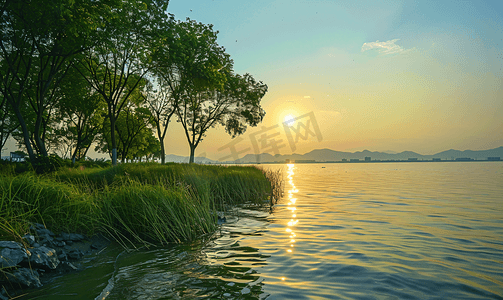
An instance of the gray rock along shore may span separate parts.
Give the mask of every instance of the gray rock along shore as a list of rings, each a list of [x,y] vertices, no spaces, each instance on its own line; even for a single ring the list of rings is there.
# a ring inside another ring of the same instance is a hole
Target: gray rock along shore
[[[108,241],[103,238],[95,237],[90,239],[83,235],[79,234],[63,232],[57,235],[41,224],[35,223],[30,229],[35,234],[23,236],[23,243],[12,241],[0,241],[0,300],[6,300],[12,297],[22,290],[33,288],[38,288],[54,274],[58,275],[64,273],[78,271],[79,268],[74,264],[85,255],[98,251],[108,245]]]

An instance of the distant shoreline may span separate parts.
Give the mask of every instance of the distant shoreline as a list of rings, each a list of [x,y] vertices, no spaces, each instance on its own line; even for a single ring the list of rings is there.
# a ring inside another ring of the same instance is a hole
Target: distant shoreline
[[[454,162],[503,162],[503,160],[479,160],[471,159],[469,160],[415,160],[409,161],[411,160],[377,160],[367,161],[363,160],[355,161],[297,161],[287,162],[283,161],[269,162],[244,162],[222,163],[223,164],[242,164],[246,165],[253,164],[324,164],[329,163],[342,164],[377,163],[431,163]]]

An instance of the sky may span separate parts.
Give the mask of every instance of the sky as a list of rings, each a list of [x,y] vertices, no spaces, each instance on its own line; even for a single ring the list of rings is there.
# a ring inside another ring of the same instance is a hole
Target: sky
[[[218,43],[226,48],[234,62],[234,71],[239,74],[250,73],[254,78],[268,84],[268,91],[260,103],[267,114],[258,127],[250,127],[238,138],[232,140],[221,126],[211,129],[196,150],[196,156],[204,156],[216,160],[255,153],[286,154],[296,153],[303,154],[315,149],[327,148],[339,151],[412,151],[427,155],[450,149],[465,150],[483,150],[503,146],[503,1],[422,1],[253,0],[170,0],[168,10],[177,19],[184,20],[188,17],[199,22],[213,25],[218,32]],[[166,154],[189,156],[189,147],[180,123],[172,122],[169,126],[166,142]]]
[[[327,148],[339,151],[413,151],[423,154],[434,154],[448,149],[467,150],[479,150],[495,148],[503,145],[503,1],[386,1],[256,0],[252,1],[230,0],[170,0],[168,11],[181,20],[188,18],[212,25],[219,31],[218,40],[234,61],[234,71],[239,74],[249,73],[268,85],[268,92],[260,102],[267,113],[261,125],[249,128],[239,139],[231,139],[221,126],[211,129],[196,150],[196,154],[217,160],[241,152],[239,156],[249,153],[262,152],[286,154],[295,153],[303,154],[315,149]],[[168,154],[188,155],[189,148],[179,123],[171,123],[165,148]]]

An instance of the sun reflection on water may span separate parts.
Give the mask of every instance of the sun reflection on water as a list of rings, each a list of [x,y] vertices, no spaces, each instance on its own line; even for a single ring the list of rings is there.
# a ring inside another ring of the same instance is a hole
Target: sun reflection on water
[[[294,243],[296,242],[294,238],[296,236],[294,230],[293,232],[293,227],[297,225],[298,221],[296,218],[297,217],[295,204],[297,199],[294,194],[298,193],[298,190],[293,182],[293,178],[295,166],[294,164],[287,164],[288,168],[287,172],[288,182],[290,184],[290,188],[288,191],[288,205],[287,209],[292,211],[292,216],[290,220],[287,224],[286,232],[290,233],[289,238],[289,243],[288,243],[290,247],[285,250],[289,253],[293,253]]]

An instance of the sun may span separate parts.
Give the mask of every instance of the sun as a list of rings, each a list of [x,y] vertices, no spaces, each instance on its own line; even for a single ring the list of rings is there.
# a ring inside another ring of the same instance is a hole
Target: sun
[[[288,126],[292,126],[295,122],[295,117],[293,115],[289,114],[285,116],[283,121],[285,124],[286,122]]]

